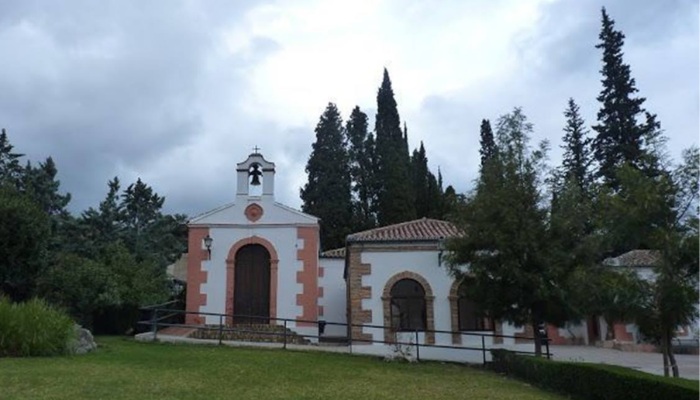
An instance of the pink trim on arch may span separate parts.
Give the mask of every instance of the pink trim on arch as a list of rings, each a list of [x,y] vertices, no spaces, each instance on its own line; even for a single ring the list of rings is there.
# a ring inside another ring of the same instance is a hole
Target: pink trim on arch
[[[200,307],[206,305],[208,295],[201,293],[201,285],[207,282],[207,272],[202,270],[202,262],[208,259],[208,251],[202,248],[202,241],[209,233],[209,227],[190,227],[188,230],[188,248],[187,271],[187,287],[186,310],[193,312],[200,312]],[[204,318],[196,314],[186,314],[186,324],[204,324]]]
[[[262,237],[256,236],[252,236],[240,240],[233,244],[229,251],[226,261],[226,314],[234,314],[234,295],[235,261],[236,253],[244,246],[252,244],[256,244],[261,245],[266,248],[270,255],[270,306],[269,315],[272,319],[277,317],[277,297],[278,275],[278,269],[279,257],[272,243]],[[226,323],[232,323],[230,316]]]

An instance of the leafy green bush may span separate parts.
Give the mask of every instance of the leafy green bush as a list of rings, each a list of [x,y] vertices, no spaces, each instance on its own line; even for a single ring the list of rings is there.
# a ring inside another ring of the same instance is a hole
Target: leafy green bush
[[[523,379],[537,386],[571,395],[573,398],[591,400],[610,400],[625,399],[646,400],[671,399],[680,400],[689,399],[697,400],[700,393],[698,382],[684,379],[661,377],[621,367],[594,364],[554,361],[528,356],[523,356],[504,350],[492,350],[493,360],[491,365],[494,370]]]
[[[23,303],[12,303],[9,299],[2,297],[0,301],[0,357],[13,356],[23,357],[32,356],[48,356],[68,353],[76,337],[73,320],[63,312],[52,307],[44,300],[33,299]]]
[[[73,254],[61,254],[57,259],[45,272],[39,282],[39,287],[43,296],[52,303],[64,307],[80,324],[96,333],[113,333],[122,334],[134,328],[140,316],[139,308],[146,305],[160,303],[167,300],[170,292],[169,283],[164,269],[151,260],[137,260],[120,242],[105,246],[104,253],[97,261]]]

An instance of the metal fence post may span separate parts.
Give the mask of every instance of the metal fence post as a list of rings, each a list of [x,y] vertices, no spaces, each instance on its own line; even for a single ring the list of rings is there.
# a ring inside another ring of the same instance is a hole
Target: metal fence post
[[[222,344],[223,328],[223,317],[221,314],[219,317],[219,325],[218,340],[218,344],[220,345]]]
[[[485,340],[485,336],[481,334],[482,348],[483,363],[485,366],[486,362],[486,355]]]
[[[284,341],[283,342],[283,348],[286,349],[287,347],[287,321],[285,318],[284,323],[284,328],[283,337]]]
[[[352,354],[353,350],[352,351],[353,345],[353,339],[352,332],[353,330],[352,323],[351,323],[347,325],[348,327],[349,336],[348,339],[349,349],[349,353]]]
[[[153,341],[156,341],[157,339],[157,324],[158,314],[158,310],[157,308],[153,310],[152,319],[152,327],[153,337]]]
[[[418,331],[416,328],[415,332],[416,354],[416,360],[419,361],[420,361],[420,348]]]

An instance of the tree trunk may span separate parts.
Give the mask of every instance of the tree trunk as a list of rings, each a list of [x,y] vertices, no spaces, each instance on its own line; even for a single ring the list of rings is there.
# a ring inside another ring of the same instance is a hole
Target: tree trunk
[[[661,346],[664,368],[664,376],[667,377],[669,376],[669,366],[668,347],[668,343],[666,339],[666,335],[664,332],[662,335]]]
[[[679,377],[679,371],[673,351],[673,346],[672,342],[673,336],[672,332],[668,331],[666,337],[668,342],[667,347],[668,356],[673,375],[674,379]]]
[[[610,319],[606,318],[604,318],[607,326],[606,333],[606,340],[614,340],[615,338],[614,325],[614,321]]]
[[[542,345],[541,338],[539,330],[539,322],[538,322],[533,319],[532,323],[531,321],[532,327],[533,335],[535,342],[535,354],[538,358],[542,356]]]

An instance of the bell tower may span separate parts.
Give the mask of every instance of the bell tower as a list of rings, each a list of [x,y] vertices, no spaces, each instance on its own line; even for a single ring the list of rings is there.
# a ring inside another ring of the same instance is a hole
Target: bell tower
[[[243,197],[247,198],[250,197],[274,199],[274,189],[275,167],[274,163],[268,161],[258,152],[259,148],[255,147],[254,152],[250,154],[246,160],[237,164],[237,190],[236,194],[237,198]]]

